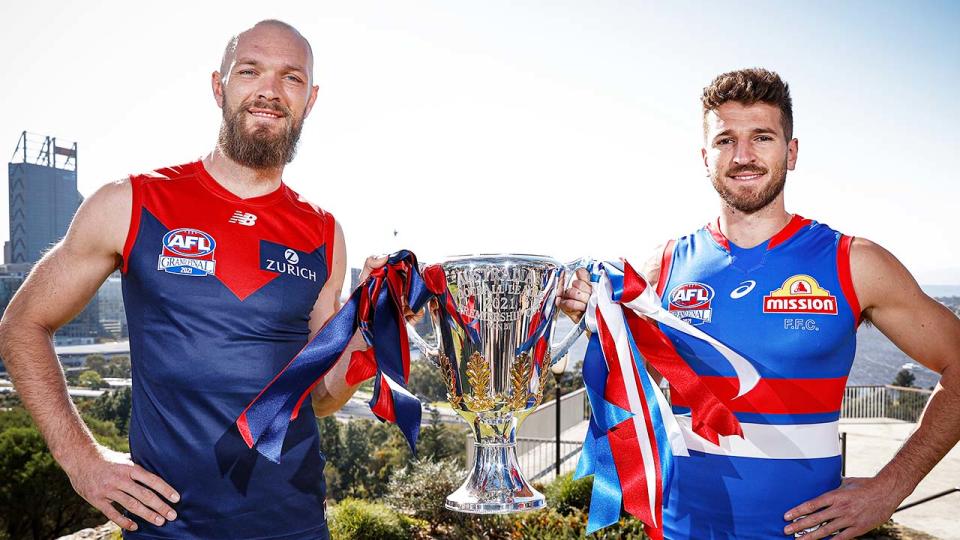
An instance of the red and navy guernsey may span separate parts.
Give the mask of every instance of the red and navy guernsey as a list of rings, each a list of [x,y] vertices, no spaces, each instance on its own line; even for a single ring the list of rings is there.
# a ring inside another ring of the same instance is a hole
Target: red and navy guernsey
[[[241,200],[212,179],[200,161],[131,177],[133,200],[131,223],[123,253],[123,296],[128,320],[131,352],[133,405],[130,423],[130,448],[133,461],[164,479],[181,494],[177,519],[160,527],[136,518],[139,530],[125,535],[136,538],[326,538],[324,460],[309,399],[304,400],[288,434],[279,465],[271,462],[246,447],[234,425],[237,415],[308,342],[310,313],[330,273],[335,227],[333,216],[309,203],[283,183],[270,194]]]
[[[718,446],[683,428],[690,457],[678,457],[669,496],[664,505],[664,535],[671,539],[758,539],[783,538],[786,510],[840,486],[841,458],[837,427],[846,380],[854,358],[860,310],[850,277],[849,252],[851,239],[820,223],[795,215],[784,229],[756,247],[744,249],[725,238],[716,222],[670,244],[665,248],[658,289],[666,309],[737,351],[751,362],[762,377],[755,388],[737,399],[737,375],[710,345],[663,327],[681,355],[740,420],[745,437],[722,437]],[[675,392],[671,400],[681,425],[689,428],[690,420],[684,397]]]

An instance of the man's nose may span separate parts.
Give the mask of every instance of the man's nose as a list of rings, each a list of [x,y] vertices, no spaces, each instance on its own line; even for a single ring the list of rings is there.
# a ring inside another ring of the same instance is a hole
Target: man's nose
[[[740,165],[750,163],[756,158],[753,150],[752,145],[749,141],[745,142],[737,142],[735,149],[735,153],[733,157],[734,163]]]
[[[261,77],[259,86],[257,89],[258,98],[270,101],[273,100],[278,100],[280,95],[279,86],[280,81],[275,77],[271,76]]]

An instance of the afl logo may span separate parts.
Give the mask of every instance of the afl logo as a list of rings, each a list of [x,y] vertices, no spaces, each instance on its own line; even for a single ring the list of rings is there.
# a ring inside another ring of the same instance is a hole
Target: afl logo
[[[169,231],[163,238],[163,244],[165,249],[175,254],[183,257],[198,258],[213,253],[216,246],[216,242],[209,234],[195,229],[185,228]]]
[[[690,324],[697,325],[712,322],[712,312],[711,303],[714,296],[714,290],[708,285],[697,282],[688,282],[674,287],[668,295],[669,311],[674,315]]]
[[[170,231],[163,236],[162,242],[163,246],[158,262],[158,270],[177,275],[204,276],[214,274],[216,264],[214,258],[214,251],[216,247],[216,242],[212,236],[202,231],[191,228],[181,228]]]

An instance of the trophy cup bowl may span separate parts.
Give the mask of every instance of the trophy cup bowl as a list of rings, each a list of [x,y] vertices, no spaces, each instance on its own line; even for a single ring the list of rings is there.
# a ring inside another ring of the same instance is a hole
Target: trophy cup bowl
[[[409,326],[412,342],[440,368],[447,387],[449,405],[471,426],[475,445],[474,461],[466,481],[446,499],[445,508],[466,513],[495,514],[537,509],[545,506],[545,497],[528,483],[518,466],[516,451],[516,435],[519,425],[542,402],[544,377],[552,363],[560,359],[582,330],[582,326],[574,328],[562,342],[551,351],[551,337],[557,313],[556,298],[562,291],[565,275],[565,265],[548,257],[524,255],[477,255],[451,258],[441,263],[451,301],[444,305],[432,303],[430,311],[437,340],[434,346],[428,344]]]

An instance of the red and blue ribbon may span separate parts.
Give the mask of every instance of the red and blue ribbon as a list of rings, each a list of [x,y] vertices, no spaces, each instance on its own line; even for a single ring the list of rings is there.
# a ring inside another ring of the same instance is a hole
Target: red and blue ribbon
[[[290,421],[295,419],[304,400],[340,358],[354,334],[359,329],[370,349],[354,352],[347,375],[348,383],[353,384],[369,377],[370,372],[375,371],[374,392],[369,405],[379,420],[397,423],[414,453],[419,433],[422,412],[420,401],[406,389],[410,368],[409,346],[406,331],[406,317],[421,310],[429,300],[437,298],[446,314],[462,323],[449,295],[443,271],[439,266],[429,266],[420,273],[415,255],[408,251],[400,251],[389,256],[387,263],[373,272],[353,293],[348,301],[323,327],[318,333],[275,377],[247,407],[237,419],[236,424],[246,444],[274,462],[279,462],[284,438]]]
[[[646,364],[650,364],[669,381],[676,391],[691,397],[693,432],[715,443],[720,436],[743,435],[740,425],[730,410],[700,379],[676,351],[670,341],[649,318],[706,341],[715,347],[735,368],[738,374],[741,396],[753,387],[760,377],[751,364],[737,353],[662,309],[659,298],[643,277],[624,261],[623,270],[610,263],[592,263],[590,268],[593,291],[585,314],[587,327],[592,332],[583,363],[583,376],[589,401],[593,412],[575,477],[594,476],[587,532],[593,532],[619,521],[622,509],[642,521],[649,536],[655,540],[662,539],[662,505],[667,497],[676,457],[688,455],[683,433],[658,385],[647,371]]]

